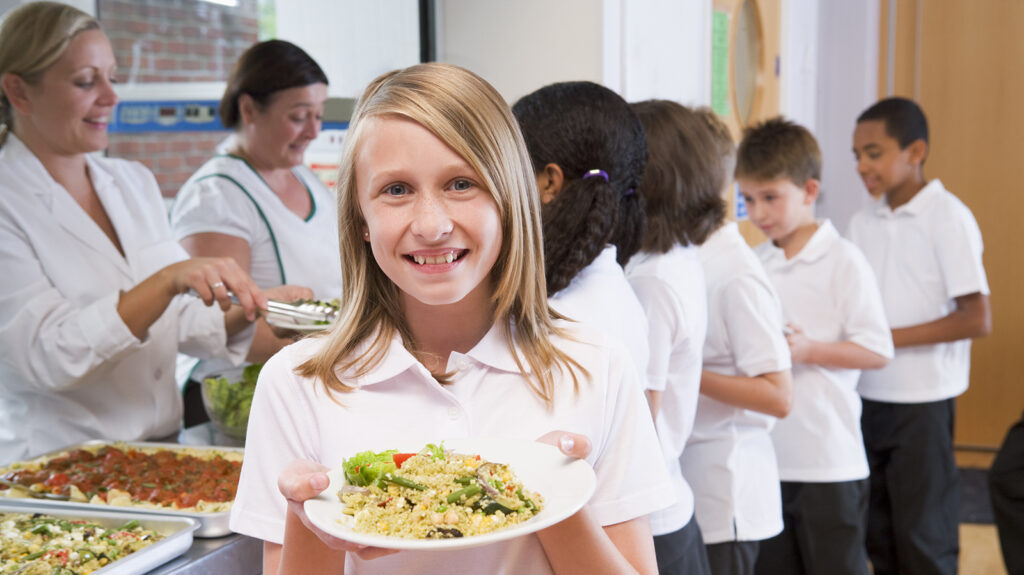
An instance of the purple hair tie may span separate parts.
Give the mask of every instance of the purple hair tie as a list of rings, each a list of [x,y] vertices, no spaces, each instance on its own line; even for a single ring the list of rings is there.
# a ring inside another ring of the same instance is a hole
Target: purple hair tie
[[[593,169],[586,172],[582,177],[582,179],[586,179],[592,177],[602,177],[606,182],[610,182],[607,172],[599,169]]]
[[[634,188],[630,188],[626,190],[626,192],[622,195],[627,196],[629,196],[634,194],[635,192]]]

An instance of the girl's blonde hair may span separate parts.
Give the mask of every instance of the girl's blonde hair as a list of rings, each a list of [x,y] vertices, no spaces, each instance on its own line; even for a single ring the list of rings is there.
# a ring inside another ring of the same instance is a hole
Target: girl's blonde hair
[[[71,40],[82,31],[101,28],[99,22],[91,16],[71,6],[55,2],[34,2],[17,7],[8,13],[0,24],[0,77],[8,73],[16,74],[29,83],[33,82],[62,56]],[[12,127],[13,117],[10,102],[0,86],[0,147],[5,142],[7,131]]]
[[[396,117],[417,122],[461,156],[474,169],[497,204],[502,230],[503,244],[489,278],[493,284],[494,321],[504,330],[511,352],[521,371],[527,373],[519,354],[530,368],[529,386],[548,403],[553,399],[555,369],[565,369],[578,387],[575,369],[583,368],[553,344],[551,335],[563,335],[553,323],[546,296],[539,200],[532,166],[516,120],[498,92],[482,78],[460,67],[439,63],[426,63],[387,73],[374,80],[366,89],[356,105],[343,148],[337,185],[340,253],[345,286],[336,325],[321,351],[296,369],[299,375],[318,378],[328,390],[349,391],[354,388],[342,381],[365,374],[382,360],[392,339],[400,334],[407,348],[415,352],[416,344],[404,320],[398,287],[380,269],[362,235],[364,220],[358,205],[354,165],[369,118]],[[360,345],[372,338],[367,347]]]

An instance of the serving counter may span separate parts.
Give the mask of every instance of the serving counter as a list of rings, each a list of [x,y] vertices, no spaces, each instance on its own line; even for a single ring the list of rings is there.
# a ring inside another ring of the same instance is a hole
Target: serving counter
[[[210,539],[196,538],[190,549],[176,559],[151,571],[146,575],[257,575],[262,573],[262,541],[244,535],[232,534],[224,537]]]

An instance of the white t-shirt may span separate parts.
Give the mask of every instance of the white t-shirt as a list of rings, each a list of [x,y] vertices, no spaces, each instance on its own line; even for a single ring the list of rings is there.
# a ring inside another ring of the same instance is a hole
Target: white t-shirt
[[[883,197],[853,216],[847,235],[864,253],[878,280],[886,313],[892,328],[899,328],[926,323],[946,316],[956,308],[954,298],[975,293],[989,294],[989,288],[982,260],[982,237],[976,221],[968,208],[935,178],[908,202],[892,211]],[[971,339],[896,349],[894,359],[884,369],[865,372],[861,377],[858,390],[863,398],[894,403],[920,403],[936,401],[958,396],[968,389]]]
[[[177,240],[199,233],[220,233],[244,239],[251,248],[250,274],[255,283],[262,289],[288,284],[311,288],[316,299],[329,300],[340,297],[342,289],[341,266],[334,196],[307,167],[298,166],[292,171],[305,185],[312,205],[311,214],[305,219],[298,216],[287,207],[254,169],[242,158],[223,153],[208,160],[180,189],[171,212],[171,225]],[[181,362],[178,380],[185,381],[190,377],[199,381],[230,366],[226,361]]]
[[[684,476],[694,490],[696,516],[705,543],[760,540],[774,536],[782,531],[781,498],[776,459],[769,432],[776,419],[772,416],[725,404],[701,394],[699,398],[694,428],[680,460]],[[707,282],[708,328],[703,351],[703,369],[722,374],[750,377],[790,369],[788,345],[785,339],[779,301],[759,261],[740,234],[735,223],[728,223],[711,235],[698,249]]]
[[[177,195],[171,214],[171,225],[177,240],[199,233],[219,233],[244,239],[251,248],[251,277],[260,288],[268,288],[288,284],[309,287],[318,299],[330,300],[340,296],[342,279],[335,203],[333,195],[305,165],[294,168],[293,173],[306,186],[312,205],[312,213],[305,219],[292,212],[244,159],[229,155],[219,155],[210,159],[186,182]]]
[[[227,350],[223,312],[189,296],[176,296],[142,341],[135,338],[116,311],[120,295],[165,266],[189,258],[170,232],[161,193],[152,173],[139,163],[86,155],[89,176],[122,245],[123,257],[106,235],[15,135],[10,133],[0,152],[0,293],[0,441],[0,463],[16,461],[82,441],[97,439],[134,441],[169,435],[181,427],[182,401],[174,382],[175,353],[180,349],[202,357],[217,355],[240,362],[251,343],[251,330],[236,336]]]
[[[608,335],[621,341],[629,352],[638,373],[643,377],[646,372],[649,359],[648,328],[644,310],[626,278],[623,270],[616,260],[617,250],[614,245],[608,245],[591,263],[578,273],[567,286],[549,298],[549,305],[563,315],[575,321],[601,329]]]
[[[588,435],[594,448],[587,460],[595,469],[598,489],[587,505],[600,525],[609,525],[640,517],[671,504],[671,488],[643,394],[625,350],[591,328],[563,323],[576,340],[556,339],[555,343],[590,372],[575,395],[570,379],[559,379],[550,409],[526,384],[509,350],[501,328],[495,326],[468,354],[451,354],[446,370],[455,372],[451,385],[441,386],[396,338],[392,341],[382,362],[359,380],[346,380],[358,389],[329,398],[320,382],[297,376],[292,370],[324,345],[326,338],[307,338],[275,354],[262,371],[250,415],[246,451],[238,492],[232,509],[230,527],[235,531],[280,544],[283,539],[286,505],[277,488],[277,478],[287,464],[300,457],[335,468],[354,453],[416,438],[426,443],[465,437],[503,437],[533,440],[553,430],[565,430]],[[537,536],[530,535],[491,545],[450,552],[405,552],[365,562],[349,553],[344,571],[351,575],[371,573],[536,574],[552,573]]]
[[[859,249],[850,242],[841,238],[829,220],[823,220],[806,245],[791,260],[769,240],[755,249],[781,300],[785,321],[802,327],[810,339],[826,342],[849,341],[890,359],[893,354],[892,339],[873,272]],[[771,433],[776,452],[781,480],[804,482],[836,482],[864,479],[869,473],[860,427],[861,401],[856,389],[860,371],[797,363],[792,368],[794,398],[792,410],[787,417],[778,421]]]
[[[651,521],[653,535],[673,533],[687,524],[693,516],[693,492],[683,477],[679,460],[693,427],[700,386],[703,344],[707,328],[707,303],[703,269],[695,246],[676,245],[667,252],[657,254],[641,252],[632,257],[626,269],[627,278],[644,308],[648,319],[650,355],[646,381],[648,389],[661,391],[661,405],[656,421],[656,427],[664,458],[675,488],[677,503],[671,508],[652,514]]]

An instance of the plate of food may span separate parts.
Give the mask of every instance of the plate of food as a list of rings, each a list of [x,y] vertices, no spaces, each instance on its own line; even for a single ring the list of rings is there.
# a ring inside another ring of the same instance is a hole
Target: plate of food
[[[479,438],[448,440],[437,444],[393,446],[355,453],[328,474],[332,483],[321,495],[304,503],[305,512],[314,525],[335,537],[368,546],[408,550],[448,550],[483,545],[526,535],[560,522],[582,508],[594,493],[597,478],[588,462],[567,457],[554,446],[527,440]]]

